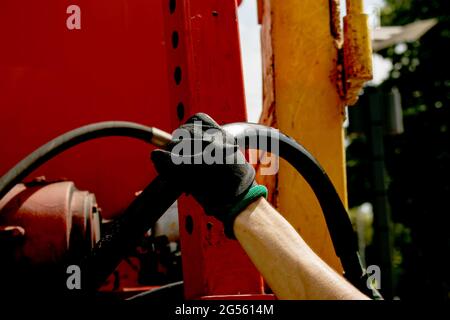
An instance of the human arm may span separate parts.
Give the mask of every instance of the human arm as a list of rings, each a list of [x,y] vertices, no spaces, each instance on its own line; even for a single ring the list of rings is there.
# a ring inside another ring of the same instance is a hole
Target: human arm
[[[236,237],[248,255],[275,294],[278,299],[315,300],[367,300],[368,298],[325,263],[320,257],[316,255],[295,230],[263,197],[251,204],[241,213],[236,217],[233,228]]]
[[[214,216],[223,222],[226,235],[230,238],[237,238],[252,260],[280,299],[360,299],[367,298],[328,266],[312,251],[288,222],[261,197],[267,195],[267,188],[255,184],[255,172],[253,167],[247,163],[234,137],[222,129],[215,121],[205,114],[196,114],[177,130],[171,143],[165,150],[155,150],[152,154],[152,159],[159,173],[179,184],[184,191],[192,195],[202,206],[207,214]]]

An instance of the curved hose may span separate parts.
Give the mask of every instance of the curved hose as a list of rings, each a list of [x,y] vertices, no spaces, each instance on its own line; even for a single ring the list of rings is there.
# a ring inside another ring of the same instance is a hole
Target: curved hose
[[[347,279],[361,289],[366,289],[361,285],[361,278],[363,274],[359,258],[356,238],[346,210],[339,197],[329,177],[314,157],[303,147],[294,140],[275,129],[256,124],[242,123],[234,123],[223,126],[227,131],[235,135],[239,142],[245,142],[245,148],[253,141],[262,141],[265,137],[267,142],[249,147],[273,153],[288,161],[305,179],[315,193],[320,204],[337,254],[341,260]],[[87,125],[66,133],[47,143],[33,152],[0,178],[0,199],[15,185],[40,166],[57,155],[74,146],[87,141],[105,137],[118,136],[135,138],[162,148],[172,139],[170,135],[160,130],[130,122],[112,121]],[[163,213],[178,196],[181,192],[175,188],[171,187],[164,181],[157,178],[116,222],[117,230],[98,246],[93,255],[95,263],[89,265],[97,265],[96,271],[103,275],[95,274],[94,279],[101,279],[118,262],[121,255],[125,254],[135,241],[130,241],[125,235],[136,234],[136,229],[144,230]],[[149,213],[144,209],[151,208],[152,202],[148,200],[155,197],[162,188],[169,194],[161,200],[161,204],[152,209],[150,217],[143,218],[142,214]],[[116,250],[118,246],[123,248]],[[129,242],[128,246],[123,244]]]
[[[234,135],[243,148],[248,149],[257,149],[273,153],[290,163],[304,178],[311,187],[317,198],[322,209],[332,240],[336,253],[341,260],[345,273],[346,278],[352,283],[361,287],[361,278],[363,275],[363,271],[359,257],[356,234],[354,232],[347,212],[333,184],[324,170],[315,158],[302,146],[291,138],[285,135],[278,130],[258,124],[242,123],[234,123],[223,126],[225,130]]]
[[[166,180],[161,176],[157,176],[132,202],[122,214],[112,222],[108,228],[108,232],[103,233],[95,247],[85,259],[81,263],[84,275],[83,279],[86,283],[82,286],[89,291],[93,291],[99,287],[115,269],[119,264],[121,260],[132,253],[134,249],[138,246],[144,235],[182,194],[182,190],[170,180]]]
[[[20,182],[33,171],[43,164],[57,155],[72,147],[87,141],[105,137],[117,136],[133,138],[162,147],[170,141],[171,137],[170,135],[158,129],[130,122],[120,121],[106,121],[87,125],[68,132],[59,136],[37,149],[21,161],[0,178],[0,199],[8,193],[10,189]]]

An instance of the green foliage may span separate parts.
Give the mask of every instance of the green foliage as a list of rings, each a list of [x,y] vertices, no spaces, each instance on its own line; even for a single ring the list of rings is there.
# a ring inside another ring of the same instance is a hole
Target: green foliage
[[[382,84],[380,89],[387,91],[395,85],[401,92],[404,115],[405,133],[399,136],[385,138],[385,149],[386,164],[390,181],[389,194],[392,216],[395,223],[394,234],[395,238],[394,269],[397,280],[396,294],[405,299],[449,299],[450,285],[450,185],[450,0],[386,0],[386,6],[382,12],[382,25],[403,25],[419,20],[437,18],[440,23],[416,42],[386,49],[381,52],[383,56],[392,60],[393,66],[389,79]],[[370,174],[370,166],[365,139],[356,139],[349,148],[347,156],[351,165],[348,169],[349,201],[352,206],[370,200],[371,185],[365,181]]]
[[[386,139],[386,153],[389,175],[392,181],[389,189],[393,218],[411,230],[411,234],[403,232],[395,234],[396,246],[403,255],[402,264],[403,269],[399,281],[398,293],[405,298],[427,298],[448,299],[450,289],[449,266],[450,240],[449,234],[450,196],[450,136],[449,132],[450,118],[450,1],[434,0],[389,0],[381,18],[388,25],[402,25],[424,19],[437,18],[439,23],[418,41],[407,44],[404,52],[391,48],[381,53],[392,60],[394,67],[388,80],[382,85],[386,88],[397,86],[402,94],[405,126],[405,134],[399,137]]]
[[[450,40],[450,1],[434,0],[386,0],[387,5],[382,12],[382,22],[386,25],[402,25],[416,21],[432,18],[437,18],[440,23],[419,40],[413,43],[406,44],[406,51],[400,52],[393,47],[383,51],[382,54],[392,60],[394,66],[389,79],[384,86],[398,86],[402,94],[406,115],[414,115],[432,109],[448,108],[450,100],[449,48]],[[441,111],[436,113],[440,115],[446,112]]]

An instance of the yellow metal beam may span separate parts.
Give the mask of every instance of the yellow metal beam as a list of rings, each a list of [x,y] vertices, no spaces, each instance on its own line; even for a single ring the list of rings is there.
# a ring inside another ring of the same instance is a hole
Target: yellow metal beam
[[[273,81],[272,93],[265,88],[265,112],[262,119],[275,122],[280,130],[294,138],[305,146],[320,162],[332,180],[343,202],[347,204],[343,127],[344,115],[344,103],[338,92],[339,71],[338,66],[338,47],[340,34],[336,34],[336,17],[332,15],[330,3],[336,5],[339,1],[319,0],[264,0],[263,25],[264,66],[265,80]],[[277,205],[279,210],[302,236],[313,249],[318,254],[337,271],[341,272],[342,268],[339,260],[335,254],[322,212],[315,196],[304,180],[287,164],[287,163],[281,162],[277,184],[278,188]],[[275,109],[276,115],[270,116],[266,113],[269,108]],[[269,42],[264,32],[272,34]],[[272,51],[270,55],[266,54],[269,46]],[[275,97],[274,101],[269,100],[271,93]]]

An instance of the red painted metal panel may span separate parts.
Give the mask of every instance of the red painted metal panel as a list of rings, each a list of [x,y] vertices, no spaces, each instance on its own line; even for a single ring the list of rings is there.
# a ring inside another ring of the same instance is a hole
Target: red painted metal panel
[[[168,46],[168,70],[171,94],[171,109],[183,105],[185,110],[178,115],[185,115],[174,120],[176,124],[198,111],[206,112],[221,123],[226,123],[246,120],[245,104],[235,1],[212,0],[204,1],[183,0],[185,1],[174,1],[177,5],[165,8],[170,14],[166,16],[166,38],[168,42],[172,41],[174,32],[179,35],[180,42],[176,45]],[[203,296],[243,294],[263,294],[263,285],[261,277],[237,241],[228,240],[223,233],[223,226],[216,219],[206,216],[192,198],[182,197],[179,202],[180,226],[185,294],[188,299],[195,299]],[[171,1],[161,1],[166,4]]]
[[[1,0],[0,5],[0,109],[1,115],[0,138],[0,176],[19,160],[40,145],[59,134],[84,124],[106,120],[128,120],[156,126],[166,130],[171,129],[168,101],[168,91],[161,2],[144,0],[76,0],[72,1],[56,0]],[[64,177],[76,181],[78,187],[94,192],[106,216],[114,215],[129,204],[135,193],[146,185],[154,175],[149,156],[150,149],[142,143],[119,138],[87,143],[58,157],[33,175],[45,175],[50,179]],[[70,30],[66,27],[67,7],[73,3],[81,8],[81,30]]]
[[[0,5],[0,103],[1,116],[0,137],[0,175],[37,147],[59,134],[84,124],[106,120],[128,120],[156,126],[167,131],[174,129],[191,114],[200,111],[209,113],[221,123],[242,121],[246,118],[235,1],[213,0],[73,0],[1,0]],[[206,216],[198,205],[190,198],[183,197],[179,202],[184,276],[187,298],[199,298],[203,296],[263,293],[262,279],[238,243],[225,238],[221,224],[214,219]],[[146,185],[154,175],[149,156],[150,149],[141,143],[118,138],[87,143],[57,157],[32,176],[45,175],[50,179],[65,177],[76,182],[77,186],[95,193],[105,216],[113,216],[127,206],[137,191]],[[66,26],[67,6],[77,4],[81,9],[81,30],[68,30]],[[192,235],[185,228],[189,215],[192,219]],[[173,32],[178,31],[178,42]]]

